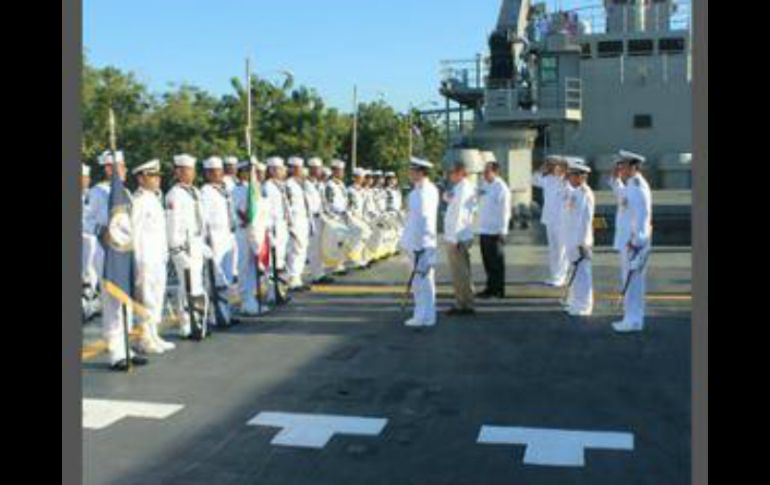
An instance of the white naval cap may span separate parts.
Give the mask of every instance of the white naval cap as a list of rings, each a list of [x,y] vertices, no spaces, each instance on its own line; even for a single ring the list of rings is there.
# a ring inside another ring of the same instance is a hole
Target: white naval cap
[[[330,164],[331,168],[340,169],[344,170],[346,165],[344,161],[338,159],[334,159]]]
[[[90,166],[89,166],[85,164],[81,164],[81,176],[88,177],[86,176],[90,176],[91,169]]]
[[[125,163],[124,155],[123,151],[115,151],[113,159],[113,152],[108,150],[99,155],[98,161],[100,166],[111,165],[117,161],[117,163]]]
[[[569,172],[587,174],[591,172],[591,168],[587,165],[584,159],[579,157],[564,157],[566,161]]]
[[[257,171],[260,172],[265,172],[267,168],[267,165],[264,163],[257,161],[254,165]]]
[[[285,167],[284,159],[280,157],[276,156],[272,156],[274,157],[269,157],[266,161],[266,165],[269,169],[271,167],[274,168],[280,168]]]
[[[411,157],[410,161],[410,165],[413,167],[428,168],[432,168],[433,164],[429,161],[422,159],[414,157]]]
[[[363,168],[359,167],[357,167],[352,171],[352,175],[355,177],[364,177],[367,175],[367,171]]]
[[[389,171],[384,174],[386,178],[394,178],[396,177],[396,173],[392,171]]]
[[[627,160],[633,163],[643,164],[646,162],[646,158],[642,155],[626,150],[622,149],[617,152],[618,159],[617,160],[618,163]]]
[[[154,159],[138,166],[133,169],[132,172],[133,175],[137,175],[145,173],[160,173],[160,162],[158,159]]]
[[[288,159],[287,165],[291,167],[297,167],[301,168],[304,167],[304,161],[301,157],[293,156]]]
[[[332,169],[329,167],[322,167],[323,173],[326,177],[330,177],[332,174]]]
[[[253,164],[248,160],[242,160],[244,161],[239,161],[237,165],[237,170],[245,170],[250,168]]]
[[[174,167],[195,167],[196,162],[196,158],[192,157],[191,155],[185,154],[182,154],[173,156]]]
[[[229,156],[224,159],[224,163],[225,165],[236,166],[239,164],[238,158],[234,156]]]
[[[384,174],[382,170],[375,170],[374,172],[373,170],[373,175],[376,177],[382,177]]]
[[[203,161],[203,169],[223,169],[224,165],[222,158],[217,156],[212,156]]]
[[[481,151],[481,156],[484,163],[497,163],[497,160],[495,154],[491,151]]]
[[[318,168],[323,166],[323,162],[321,158],[319,157],[311,157],[307,162],[307,166],[313,168]]]
[[[559,154],[550,154],[546,156],[546,161],[558,163],[568,163],[568,162],[567,158],[563,155]]]

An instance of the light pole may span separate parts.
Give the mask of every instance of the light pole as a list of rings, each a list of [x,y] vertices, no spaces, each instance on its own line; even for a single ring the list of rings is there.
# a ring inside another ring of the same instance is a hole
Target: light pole
[[[246,102],[246,116],[245,139],[249,160],[253,154],[253,149],[252,136],[253,132],[252,111],[252,87],[251,82],[252,78],[250,58],[246,57],[245,76]],[[276,70],[265,71],[260,73],[256,73],[257,76],[277,73],[285,76],[284,86],[289,85],[293,79],[293,74],[291,71],[284,69],[274,69]]]

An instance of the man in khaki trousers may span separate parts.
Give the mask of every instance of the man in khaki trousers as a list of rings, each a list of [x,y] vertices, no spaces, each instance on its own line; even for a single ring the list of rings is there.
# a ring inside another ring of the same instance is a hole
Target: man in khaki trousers
[[[445,192],[444,199],[448,204],[444,222],[444,233],[445,245],[452,278],[456,304],[447,312],[447,316],[463,316],[476,314],[473,307],[474,299],[469,251],[473,240],[473,219],[477,204],[476,189],[468,178],[466,165],[461,161],[457,161],[452,167],[449,177],[453,187]]]

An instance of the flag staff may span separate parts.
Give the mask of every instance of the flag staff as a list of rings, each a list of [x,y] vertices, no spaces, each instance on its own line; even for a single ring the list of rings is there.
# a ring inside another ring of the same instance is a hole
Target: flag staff
[[[245,136],[249,160],[252,155],[252,108],[251,85],[250,60],[247,56],[245,63],[245,70],[246,103],[247,103],[246,110],[246,131]]]

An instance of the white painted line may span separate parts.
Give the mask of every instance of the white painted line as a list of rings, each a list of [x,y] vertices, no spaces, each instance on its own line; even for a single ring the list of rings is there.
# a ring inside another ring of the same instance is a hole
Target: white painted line
[[[477,442],[483,444],[526,445],[523,463],[532,465],[574,467],[585,467],[585,449],[596,449],[634,451],[634,434],[619,432],[598,432],[516,427],[482,426]]]
[[[184,405],[155,403],[132,401],[124,401],[93,399],[87,399],[82,400],[82,424],[84,428],[98,430],[103,429],[126,417],[153,419],[165,419],[182,409]]]
[[[278,446],[300,447],[322,449],[335,434],[341,434],[365,436],[378,436],[387,424],[387,419],[315,414],[304,414],[277,412],[260,412],[246,424],[253,426],[260,426],[277,427],[283,429],[272,439],[271,444]]]

